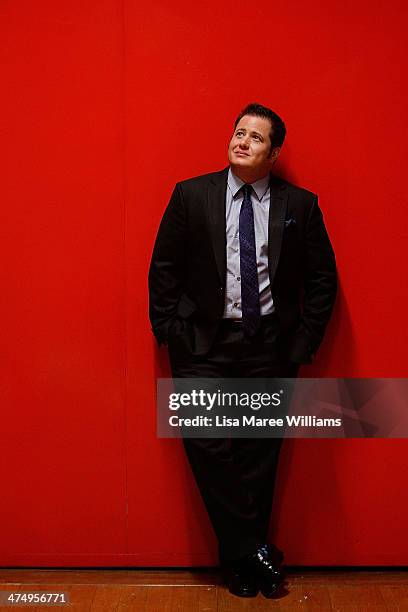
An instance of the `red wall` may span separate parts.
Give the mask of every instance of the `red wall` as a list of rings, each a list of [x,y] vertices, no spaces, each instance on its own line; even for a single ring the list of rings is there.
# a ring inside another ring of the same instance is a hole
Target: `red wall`
[[[335,314],[315,365],[302,369],[303,376],[406,377],[406,304],[408,300],[405,273],[407,228],[403,186],[406,154],[406,3],[396,1],[316,2],[222,2],[158,1],[144,5],[130,0],[2,2],[0,26],[3,91],[0,118],[2,130],[1,230],[1,385],[2,425],[0,539],[0,565],[136,565],[204,565],[216,562],[215,539],[179,441],[155,438],[155,378],[169,374],[165,352],[155,347],[147,317],[147,268],[159,220],[176,181],[227,166],[226,148],[235,116],[248,101],[258,101],[273,107],[287,122],[288,135],[278,169],[283,176],[318,193],[337,256],[341,287]],[[407,500],[406,440],[290,440],[283,446],[272,532],[291,564],[395,565],[408,563],[405,519]]]

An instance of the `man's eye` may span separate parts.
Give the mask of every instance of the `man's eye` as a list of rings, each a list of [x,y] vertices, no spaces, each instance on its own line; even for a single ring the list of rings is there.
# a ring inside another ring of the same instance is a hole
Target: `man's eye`
[[[260,140],[260,137],[256,135],[254,135],[254,138]]]

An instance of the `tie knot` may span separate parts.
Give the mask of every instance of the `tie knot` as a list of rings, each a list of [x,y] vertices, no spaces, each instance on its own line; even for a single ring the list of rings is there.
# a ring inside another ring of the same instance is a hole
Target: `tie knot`
[[[243,190],[244,196],[250,196],[252,191],[252,185],[250,184],[244,184],[242,188]]]

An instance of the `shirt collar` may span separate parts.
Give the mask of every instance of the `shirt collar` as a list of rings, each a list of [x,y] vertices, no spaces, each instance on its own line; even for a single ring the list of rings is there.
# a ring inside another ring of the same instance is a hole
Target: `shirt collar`
[[[262,199],[269,187],[269,177],[270,179],[269,172],[266,176],[253,183],[251,183],[252,187],[256,194],[259,201],[262,201]],[[235,198],[238,192],[245,183],[238,177],[234,173],[229,166],[228,175],[228,186],[231,191],[233,197]]]

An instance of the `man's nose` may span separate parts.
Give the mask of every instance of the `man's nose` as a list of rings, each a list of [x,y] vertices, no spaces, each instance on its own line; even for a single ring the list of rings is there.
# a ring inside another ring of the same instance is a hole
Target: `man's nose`
[[[248,136],[245,136],[241,139],[240,140],[239,145],[243,148],[248,148]]]

